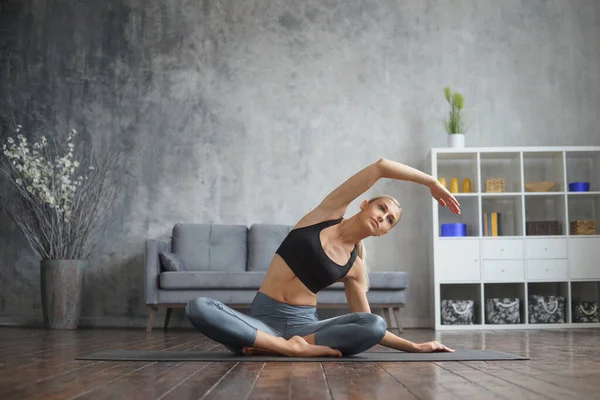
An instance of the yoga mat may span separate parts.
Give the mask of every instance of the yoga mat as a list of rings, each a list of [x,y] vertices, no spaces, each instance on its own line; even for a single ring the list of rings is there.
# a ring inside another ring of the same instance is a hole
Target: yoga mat
[[[257,355],[251,356],[237,355],[233,353],[224,351],[199,352],[193,351],[162,351],[140,350],[107,350],[75,358],[79,360],[130,361],[198,361],[203,362],[214,361],[227,362],[231,361],[240,362],[263,362],[267,361],[290,362],[297,362],[301,361],[312,362],[408,362],[422,361],[424,362],[439,361],[481,361],[504,360],[529,360],[529,358],[504,352],[489,350],[457,350],[452,353],[441,352],[429,353],[408,353],[396,351],[388,352],[364,352],[356,355],[339,358],[335,357],[294,357]]]

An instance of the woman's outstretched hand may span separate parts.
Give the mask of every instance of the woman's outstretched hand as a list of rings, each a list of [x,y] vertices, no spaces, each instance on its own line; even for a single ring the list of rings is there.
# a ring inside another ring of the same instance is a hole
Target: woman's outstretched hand
[[[456,199],[439,181],[435,180],[434,182],[429,185],[430,190],[433,197],[437,200],[440,205],[444,207],[448,206],[453,213],[457,214],[461,213],[460,209],[460,205]]]
[[[431,341],[433,342],[429,342],[418,344],[416,346],[417,352],[427,353],[434,352],[453,352],[456,350],[451,349],[444,345],[436,341]]]

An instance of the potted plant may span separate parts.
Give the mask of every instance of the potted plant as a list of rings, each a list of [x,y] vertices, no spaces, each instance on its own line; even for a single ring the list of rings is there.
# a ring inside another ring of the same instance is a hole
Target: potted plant
[[[55,138],[51,147],[44,136],[30,146],[27,138],[20,132],[22,127],[17,124],[16,139],[8,136],[0,154],[0,176],[10,184],[4,188],[9,189],[7,197],[2,203],[8,214],[28,241],[33,251],[41,258],[40,277],[42,308],[46,327],[52,329],[77,329],[81,312],[81,294],[84,269],[89,266],[88,258],[98,242],[90,245],[90,241],[99,229],[104,231],[109,211],[121,188],[120,178],[128,174],[121,163],[124,151],[109,152],[100,161],[94,157],[92,148],[89,157],[74,157],[78,150],[72,140],[78,135],[74,129],[67,135],[66,148]]]
[[[446,99],[450,106],[450,110],[447,118],[443,119],[443,124],[448,136],[448,147],[460,148],[464,147],[465,141],[465,133],[467,129],[463,112],[464,104],[464,96],[458,92],[452,93],[452,89],[448,86],[444,88],[444,94]]]

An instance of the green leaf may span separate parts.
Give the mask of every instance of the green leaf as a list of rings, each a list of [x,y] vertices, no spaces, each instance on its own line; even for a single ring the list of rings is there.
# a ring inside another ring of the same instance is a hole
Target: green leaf
[[[464,106],[464,98],[461,93],[456,92],[453,96],[453,102],[457,107],[460,111]]]
[[[444,88],[444,94],[447,101],[451,104],[451,88],[448,86]]]

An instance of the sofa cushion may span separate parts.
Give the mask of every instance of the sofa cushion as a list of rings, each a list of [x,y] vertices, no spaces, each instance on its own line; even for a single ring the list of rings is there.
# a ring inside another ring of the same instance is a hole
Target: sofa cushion
[[[160,287],[167,290],[180,289],[186,289],[190,290],[199,289],[250,289],[257,290],[262,283],[267,271],[224,272],[206,271],[185,272],[164,272],[160,274]],[[369,277],[371,284],[371,290],[400,290],[408,288],[408,273],[404,272],[370,272]],[[338,282],[323,290],[331,290],[344,291],[343,283]]]
[[[245,271],[247,259],[247,227],[242,225],[193,224],[180,223],[175,225],[173,229],[173,252],[178,255],[185,264],[188,271]]]
[[[164,271],[170,271],[174,272],[181,271],[186,271],[185,263],[174,253],[166,251],[161,251],[160,256],[161,266]]]
[[[180,289],[247,289],[258,290],[266,274],[266,271],[247,272],[249,271],[239,272],[196,271],[194,272],[164,272],[160,274],[160,287],[167,290]]]
[[[293,225],[263,224],[255,224],[250,227],[248,234],[248,271],[266,271],[277,249],[287,235],[292,229]]]

